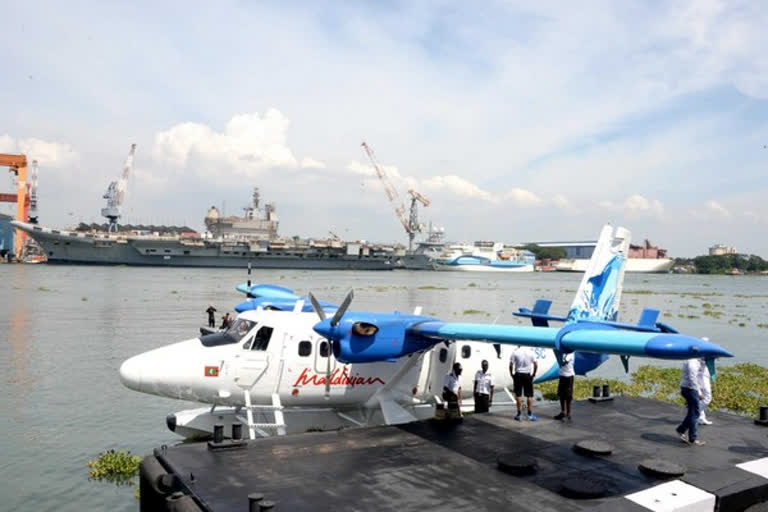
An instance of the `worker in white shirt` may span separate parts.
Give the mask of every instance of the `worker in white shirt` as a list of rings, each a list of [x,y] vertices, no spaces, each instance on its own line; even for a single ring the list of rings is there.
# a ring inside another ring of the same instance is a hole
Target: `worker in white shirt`
[[[698,419],[698,423],[704,425],[712,425],[712,422],[706,418],[705,410],[712,400],[712,395],[711,378],[709,370],[704,359],[700,359],[699,363],[698,382],[702,397],[701,400],[700,414]]]
[[[475,413],[481,413],[488,412],[492,402],[494,389],[493,378],[491,374],[488,370],[489,365],[487,360],[481,361],[481,370],[477,371],[474,381],[474,395]]]
[[[700,401],[703,396],[699,387],[698,373],[701,363],[699,359],[695,358],[686,360],[683,364],[682,370],[681,387],[681,395],[685,398],[687,407],[687,413],[683,421],[676,429],[682,440],[688,444],[699,445],[705,444],[704,442],[697,439],[697,434],[698,420],[700,413]]]
[[[561,420],[566,419],[571,422],[571,411],[573,396],[574,380],[575,376],[574,367],[574,353],[562,354],[562,363],[559,368],[559,379],[557,392],[561,407],[561,412],[554,417],[555,420]]]
[[[445,376],[442,396],[444,401],[448,404],[448,409],[453,409],[458,408],[460,416],[461,399],[462,400],[460,384],[460,380],[459,378],[462,372],[462,368],[461,363],[457,362],[453,364],[452,371]]]
[[[533,350],[528,347],[519,347],[511,355],[509,368],[510,374],[513,378],[517,409],[517,414],[514,419],[520,422],[522,414],[522,397],[524,393],[527,400],[528,416],[529,421],[537,421],[538,418],[533,414],[533,379],[535,378],[538,367]]]

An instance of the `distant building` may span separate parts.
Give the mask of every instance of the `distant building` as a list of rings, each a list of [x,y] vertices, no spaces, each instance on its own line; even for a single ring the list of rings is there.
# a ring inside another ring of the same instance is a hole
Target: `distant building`
[[[716,244],[709,248],[709,256],[717,256],[731,254],[737,254],[738,252],[735,247],[729,246],[722,244]]]

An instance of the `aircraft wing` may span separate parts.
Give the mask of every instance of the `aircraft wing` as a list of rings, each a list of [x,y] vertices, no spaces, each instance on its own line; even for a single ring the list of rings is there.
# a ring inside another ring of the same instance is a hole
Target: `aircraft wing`
[[[603,324],[587,322],[577,322],[562,328],[460,323],[422,322],[409,328],[407,333],[422,337],[441,340],[481,340],[498,343],[547,348],[564,352],[573,352],[577,351],[630,356],[641,356],[664,359],[687,359],[695,357],[732,357],[731,353],[719,346],[699,338],[671,333],[643,332],[620,330]]]

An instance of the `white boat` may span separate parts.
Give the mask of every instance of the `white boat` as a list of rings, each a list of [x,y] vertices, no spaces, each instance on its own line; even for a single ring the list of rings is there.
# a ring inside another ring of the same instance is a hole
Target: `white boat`
[[[436,270],[463,271],[521,272],[530,272],[534,271],[535,255],[529,251],[507,246],[500,242],[491,242],[479,241],[472,245],[466,244],[451,245],[447,246],[434,261]]]

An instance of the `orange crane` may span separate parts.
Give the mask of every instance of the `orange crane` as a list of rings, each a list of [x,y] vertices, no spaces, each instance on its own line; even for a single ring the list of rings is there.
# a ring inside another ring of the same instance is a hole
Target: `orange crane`
[[[27,159],[25,155],[0,154],[0,166],[5,166],[9,167],[9,171],[13,173],[17,176],[17,194],[0,194],[0,202],[13,202],[17,203],[17,211],[16,220],[27,223],[28,215],[29,200],[27,186]],[[17,260],[20,258],[26,237],[25,233],[17,228],[14,246]]]
[[[394,208],[396,215],[400,221],[409,237],[409,251],[412,250],[412,246],[416,233],[422,231],[422,227],[418,220],[417,206],[420,202],[424,207],[428,207],[430,203],[428,199],[413,189],[409,189],[408,192],[411,197],[411,202],[408,218],[405,214],[405,206],[400,200],[397,191],[391,183],[387,174],[378,164],[375,158],[373,151],[366,142],[362,142],[361,146],[363,147],[384,187],[387,196]]]

